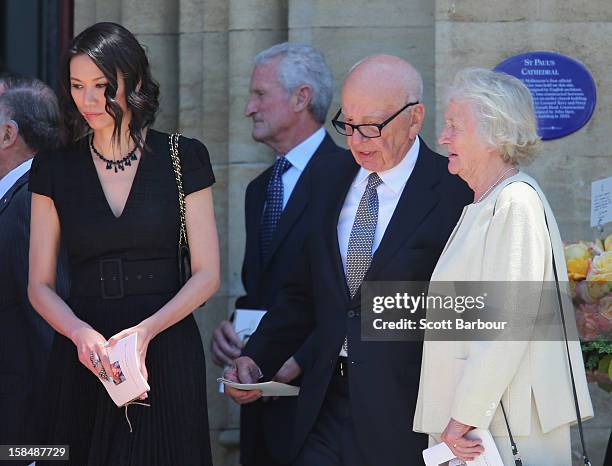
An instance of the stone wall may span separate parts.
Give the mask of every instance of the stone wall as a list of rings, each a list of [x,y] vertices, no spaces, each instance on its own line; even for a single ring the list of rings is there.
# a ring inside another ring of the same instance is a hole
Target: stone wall
[[[612,58],[609,43],[612,13],[607,0],[520,0],[516,1],[438,0],[208,0],[75,0],[75,33],[97,21],[117,21],[131,30],[147,48],[154,75],[161,85],[161,110],[155,126],[163,131],[181,130],[184,134],[202,139],[210,150],[217,181],[214,191],[221,250],[223,283],[220,292],[196,315],[207,351],[212,328],[232,311],[234,299],[242,293],[240,270],[244,247],[244,192],[246,184],[273,161],[273,156],[265,147],[250,140],[250,121],[244,117],[252,59],[257,52],[278,42],[289,40],[310,43],[324,51],[336,81],[336,91],[350,66],[367,55],[381,52],[399,55],[411,61],[424,75],[427,115],[423,137],[433,147],[441,124],[442,92],[456,70],[464,66],[492,67],[512,54],[530,50],[556,50],[581,60],[592,71],[599,90],[597,109],[589,125],[565,139],[544,143],[542,157],[529,168],[548,194],[565,238],[589,238],[593,233],[588,227],[590,180],[611,175],[611,149],[604,143],[611,128],[610,78],[606,72]],[[215,379],[221,371],[209,361],[207,389],[215,465],[237,465],[238,409],[218,394]],[[602,417],[588,424],[588,434],[603,438],[606,423]],[[612,412],[610,397],[596,400],[599,412]],[[337,109],[340,92],[336,92],[331,110]],[[601,456],[602,445],[590,448]]]

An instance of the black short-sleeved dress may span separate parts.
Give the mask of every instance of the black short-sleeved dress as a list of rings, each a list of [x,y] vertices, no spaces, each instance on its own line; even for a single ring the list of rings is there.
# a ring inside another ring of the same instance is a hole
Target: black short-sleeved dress
[[[137,170],[125,208],[120,217],[115,217],[106,200],[87,143],[69,150],[39,153],[34,160],[30,176],[29,190],[52,198],[59,216],[62,239],[68,251],[72,277],[71,295],[67,302],[75,314],[107,338],[120,331],[137,324],[160,309],[179,289],[176,271],[179,224],[177,187],[169,151],[167,134],[149,129],[146,138],[146,150],[138,164]],[[204,350],[194,316],[190,315],[158,335],[149,344],[146,360],[151,390],[146,401],[152,406],[130,406],[128,412],[134,430],[131,434],[122,408],[115,405],[99,381],[78,360],[76,348],[68,338],[56,333],[49,364],[50,370],[46,389],[45,444],[70,444],[70,463],[75,465],[186,466],[211,465],[211,460],[206,395]],[[162,291],[148,292],[145,284],[123,295],[113,288],[97,293],[88,274],[99,269],[100,262],[113,266],[118,258],[125,265],[155,262],[158,274],[171,278],[163,281]],[[197,140],[181,137],[179,151],[182,166],[184,191],[186,195],[213,185],[214,177],[206,147]]]

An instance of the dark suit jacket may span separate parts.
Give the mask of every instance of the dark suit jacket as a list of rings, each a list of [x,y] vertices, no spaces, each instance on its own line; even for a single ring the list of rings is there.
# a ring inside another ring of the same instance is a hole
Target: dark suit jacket
[[[279,220],[277,228],[272,238],[269,256],[262,265],[260,258],[259,243],[259,229],[265,201],[268,182],[272,172],[271,166],[247,186],[245,200],[246,249],[242,270],[242,280],[247,294],[239,298],[236,303],[238,308],[270,309],[283,282],[294,266],[303,247],[308,228],[305,214],[311,194],[312,181],[309,177],[317,165],[328,159],[338,157],[344,150],[335,144],[328,133],[306,166],[297,183]],[[241,415],[241,463],[246,464],[253,463],[258,437],[257,430],[262,429],[266,445],[270,454],[280,463],[288,462],[291,429],[286,428],[293,423],[296,404],[296,399],[284,398],[275,401],[257,402],[242,408]],[[299,363],[300,356],[298,351],[296,357]],[[302,351],[309,351],[306,346]]]
[[[421,451],[428,446],[425,436],[411,432],[419,383],[422,346],[421,342],[361,342],[361,296],[359,290],[354,298],[350,299],[338,245],[337,222],[347,192],[359,168],[350,155],[331,159],[322,168],[326,175],[322,175],[309,204],[310,231],[299,264],[280,292],[275,304],[264,318],[245,349],[244,355],[252,357],[268,379],[274,374],[288,356],[292,354],[307,337],[313,342],[301,384],[291,456],[297,455],[316,421],[327,391],[345,335],[349,338],[349,387],[353,418],[358,439],[365,451],[364,464],[392,466],[423,464]],[[422,141],[416,165],[408,181],[364,280],[371,281],[427,281],[464,206],[471,201],[473,194],[464,182],[447,172],[447,159],[431,151]]]
[[[14,184],[0,201],[0,410],[2,422],[0,422],[0,444],[15,444],[32,442],[36,433],[32,432],[32,425],[35,424],[33,408],[38,399],[37,389],[41,389],[47,367],[47,362],[54,331],[31,306],[27,296],[29,239],[31,196],[27,188],[28,172]],[[58,265],[58,293],[65,297],[68,291],[68,280],[65,260],[60,258]]]

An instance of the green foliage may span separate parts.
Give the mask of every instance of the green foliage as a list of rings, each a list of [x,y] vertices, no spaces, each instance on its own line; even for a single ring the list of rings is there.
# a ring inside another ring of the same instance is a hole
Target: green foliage
[[[586,370],[593,371],[606,374],[612,382],[612,341],[603,339],[599,339],[595,341],[585,342],[581,343],[582,350]],[[612,384],[599,382],[598,385],[603,389],[608,392],[612,391]]]

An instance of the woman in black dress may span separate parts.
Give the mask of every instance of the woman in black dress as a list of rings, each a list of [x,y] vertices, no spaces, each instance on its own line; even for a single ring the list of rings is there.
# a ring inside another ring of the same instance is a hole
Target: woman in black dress
[[[211,189],[214,179],[206,146],[196,140],[180,137],[179,152],[186,204],[187,235],[191,253],[192,276],[182,288],[179,284],[177,253],[180,223],[177,186],[167,136],[150,128],[158,106],[158,87],[151,77],[145,52],[132,34],[120,25],[100,22],[79,34],[73,41],[65,59],[63,116],[68,143],[63,150],[38,154],[31,171],[32,210],[29,296],[33,306],[57,331],[50,358],[46,397],[47,415],[45,444],[69,444],[71,465],[196,466],[211,464],[206,398],[204,350],[192,311],[214,294],[219,286],[219,255]],[[132,405],[125,412],[114,404],[99,379],[114,376],[106,350],[120,338],[137,332],[141,370],[152,389],[139,398],[150,406]],[[60,237],[68,249],[72,280],[70,296],[65,303],[55,292],[55,270]]]

